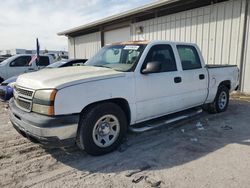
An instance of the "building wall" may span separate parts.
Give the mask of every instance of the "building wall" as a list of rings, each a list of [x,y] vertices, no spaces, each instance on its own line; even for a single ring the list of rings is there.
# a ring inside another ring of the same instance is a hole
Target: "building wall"
[[[68,50],[69,58],[75,58],[75,48],[74,41],[75,39],[71,37],[68,37]]]
[[[245,7],[245,0],[233,0],[231,1],[225,2],[208,6],[170,15],[133,24],[131,27],[133,40],[145,39],[148,40],[167,40],[191,42],[197,43],[201,49],[205,59],[208,64],[240,64],[240,55],[242,44],[242,38]],[[136,27],[142,26],[144,31],[142,34],[136,34]]]
[[[247,24],[245,40],[245,46],[243,66],[242,73],[242,79],[241,90],[245,92],[250,94],[250,2],[249,0],[248,11],[247,20]]]
[[[87,58],[87,59],[94,55],[101,47],[101,33],[99,32],[95,32],[97,33],[93,33],[77,37],[74,38],[75,42],[75,45],[72,45],[72,39],[69,40],[69,51],[70,57],[79,58]]]
[[[130,40],[130,27],[124,27],[122,28],[116,29],[104,32],[104,42],[105,46],[106,44],[110,44],[112,43],[126,41]]]

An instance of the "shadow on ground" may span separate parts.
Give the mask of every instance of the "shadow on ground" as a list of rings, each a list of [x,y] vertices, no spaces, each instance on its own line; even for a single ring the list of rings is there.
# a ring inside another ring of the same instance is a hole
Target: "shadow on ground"
[[[232,143],[250,145],[250,128],[249,124],[250,120],[250,103],[233,100],[230,105],[226,113],[212,115],[204,112],[200,116],[188,121],[181,122],[173,126],[166,127],[139,134],[129,133],[127,139],[121,147],[116,151],[103,156],[95,157],[89,155],[79,150],[75,147],[67,149],[60,149],[64,152],[58,152],[59,149],[46,149],[46,151],[54,157],[58,161],[75,169],[83,171],[107,173],[127,171],[146,168],[157,170],[168,168],[181,165],[203,157]],[[197,123],[201,123],[202,127],[197,127]]]

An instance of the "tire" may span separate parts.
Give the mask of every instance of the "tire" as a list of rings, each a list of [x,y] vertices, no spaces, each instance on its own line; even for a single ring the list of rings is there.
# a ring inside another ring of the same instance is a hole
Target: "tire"
[[[86,151],[88,154],[96,156],[105,154],[115,150],[122,142],[127,132],[127,119],[123,110],[117,105],[109,102],[110,103],[101,103],[93,106],[86,112],[82,114],[79,124],[78,132],[76,141],[79,148]]]
[[[203,109],[209,113],[213,113],[212,114],[216,113],[220,113],[226,111],[229,103],[229,89],[224,85],[220,85],[218,88],[218,90],[215,99],[212,103],[207,104],[203,106]]]

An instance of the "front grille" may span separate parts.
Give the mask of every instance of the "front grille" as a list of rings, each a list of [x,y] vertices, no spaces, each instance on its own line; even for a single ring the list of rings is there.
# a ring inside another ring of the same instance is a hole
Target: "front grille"
[[[30,111],[31,109],[31,105],[32,105],[31,101],[27,101],[20,98],[16,98],[18,99],[15,99],[17,106],[18,106],[22,109]]]
[[[15,104],[21,109],[25,111],[26,111],[30,112],[32,107],[32,100],[34,92],[35,91],[33,91],[29,89],[23,88],[19,86],[15,85],[14,88],[14,94]]]
[[[28,97],[32,97],[33,93],[33,91],[24,89],[17,86],[15,86],[15,89],[18,94],[21,95]]]

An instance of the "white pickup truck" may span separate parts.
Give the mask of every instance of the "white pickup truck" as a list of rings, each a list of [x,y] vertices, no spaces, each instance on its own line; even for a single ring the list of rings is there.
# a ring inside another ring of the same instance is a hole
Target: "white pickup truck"
[[[239,69],[235,66],[205,65],[202,55],[196,44],[162,41],[137,41],[119,43],[108,45],[103,48],[83,66],[40,71],[19,76],[14,89],[14,99],[10,101],[10,119],[14,127],[23,135],[34,141],[50,146],[67,146],[76,143],[80,149],[84,149],[88,153],[94,155],[101,155],[115,150],[121,143],[126,134],[128,128],[132,127],[142,122],[195,107],[204,106],[207,111],[214,113],[226,111],[229,100],[229,93],[238,87]]]
[[[29,54],[18,54],[7,59],[0,63],[0,83],[9,78],[15,76],[19,75],[24,73],[31,72],[38,70],[54,62],[52,56],[46,55],[40,55],[40,57],[39,62],[36,62],[35,60],[31,62],[32,59],[34,59],[35,55]]]

